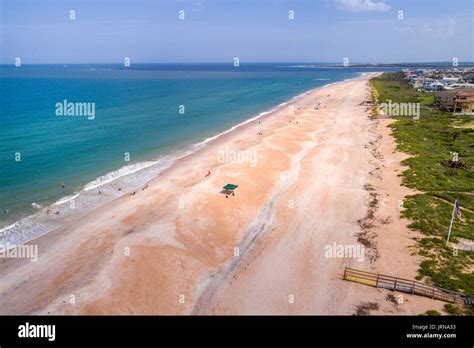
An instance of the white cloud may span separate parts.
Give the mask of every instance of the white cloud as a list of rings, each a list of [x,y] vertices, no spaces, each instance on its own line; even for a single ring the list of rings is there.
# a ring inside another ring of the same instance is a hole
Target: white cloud
[[[354,12],[378,11],[384,12],[389,10],[390,6],[383,1],[377,2],[370,0],[336,0],[336,7],[339,9]]]

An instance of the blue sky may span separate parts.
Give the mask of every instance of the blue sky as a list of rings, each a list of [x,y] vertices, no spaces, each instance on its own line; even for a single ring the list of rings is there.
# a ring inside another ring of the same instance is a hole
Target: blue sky
[[[21,57],[22,64],[35,63],[122,63],[125,56],[133,63],[230,62],[237,56],[242,62],[340,62],[347,56],[350,62],[383,62],[450,61],[455,57],[462,61],[474,61],[473,33],[474,1],[468,0],[210,0],[0,0],[1,36],[0,64],[13,64],[15,57]],[[180,20],[178,16],[180,10],[185,10],[185,20]],[[75,20],[69,18],[70,10],[75,10]],[[287,13],[294,10],[294,19],[290,20]],[[403,10],[403,19],[398,19],[399,10]]]

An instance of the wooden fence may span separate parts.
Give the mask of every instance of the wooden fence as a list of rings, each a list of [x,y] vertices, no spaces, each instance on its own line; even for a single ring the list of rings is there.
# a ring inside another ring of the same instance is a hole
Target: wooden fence
[[[474,306],[474,296],[456,292],[434,286],[430,286],[420,282],[385,275],[359,270],[348,268],[346,266],[344,273],[344,280],[351,281],[375,287],[388,289],[413,294],[419,295],[451,303],[465,304],[470,306]]]

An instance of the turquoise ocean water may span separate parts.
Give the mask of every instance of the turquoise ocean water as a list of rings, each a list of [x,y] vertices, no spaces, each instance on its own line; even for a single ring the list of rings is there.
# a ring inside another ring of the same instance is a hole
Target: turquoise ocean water
[[[352,78],[372,69],[353,69],[321,68],[296,64],[247,64],[237,68],[224,64],[176,65],[144,64],[126,68],[118,65],[80,65],[0,66],[0,244],[25,242],[54,228],[59,218],[75,212],[94,208],[142,185],[172,163],[175,158],[203,146],[203,142],[308,90],[334,82]],[[76,103],[94,103],[96,117],[72,116],[56,116],[57,104],[65,101]],[[184,105],[184,114],[180,114],[180,105]]]

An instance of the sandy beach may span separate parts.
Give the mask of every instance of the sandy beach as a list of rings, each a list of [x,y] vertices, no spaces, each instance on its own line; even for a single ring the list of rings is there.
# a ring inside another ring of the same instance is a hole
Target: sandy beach
[[[246,124],[210,142],[199,151],[180,160],[149,183],[146,189],[126,195],[91,212],[69,218],[60,228],[31,242],[38,245],[39,261],[5,259],[0,262],[0,313],[6,314],[354,314],[359,306],[369,302],[378,304],[369,314],[420,314],[429,309],[441,310],[443,302],[404,294],[402,304],[387,299],[387,294],[400,294],[341,280],[345,266],[411,279],[415,278],[418,262],[412,251],[415,233],[406,228],[409,222],[400,218],[400,199],[413,192],[401,186],[400,174],[404,169],[400,164],[405,155],[397,152],[388,127],[390,120],[371,120],[369,107],[362,104],[370,99],[369,78],[375,74],[368,74],[361,78],[337,83],[314,90],[269,114]],[[326,248],[335,244],[340,245],[365,245],[363,257],[327,257]],[[235,196],[222,194],[222,187],[229,183],[238,185]]]

